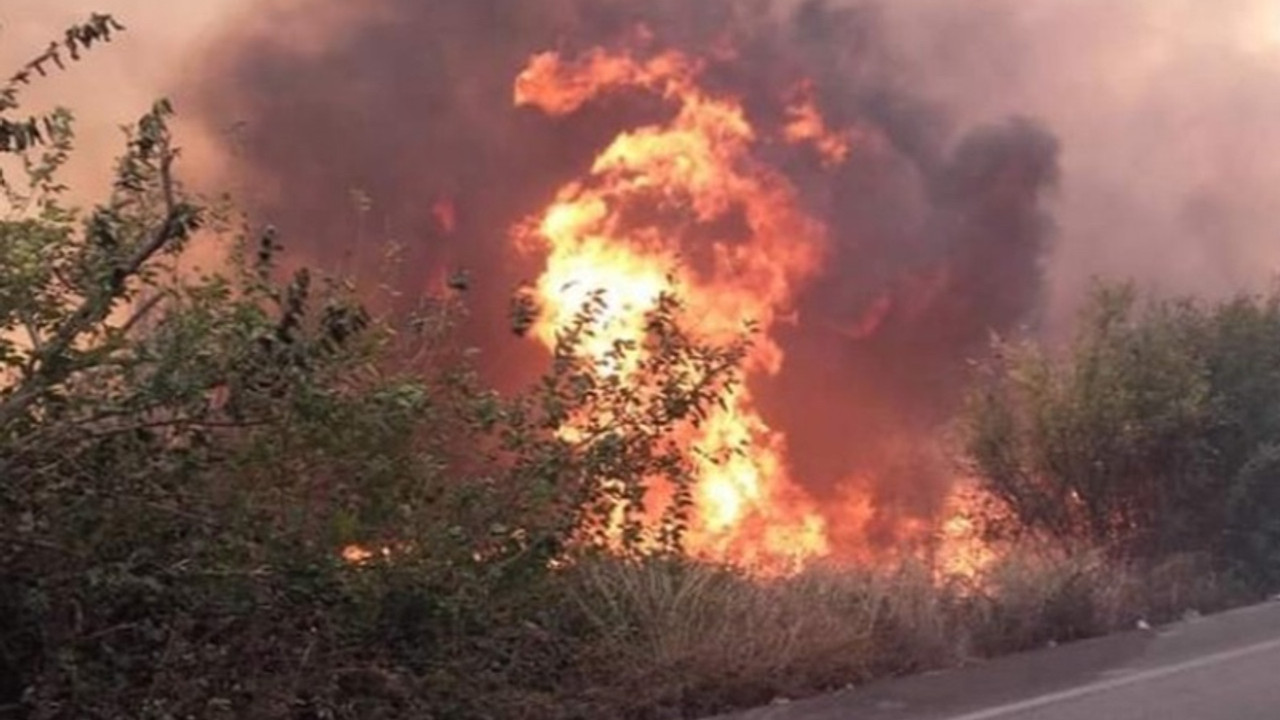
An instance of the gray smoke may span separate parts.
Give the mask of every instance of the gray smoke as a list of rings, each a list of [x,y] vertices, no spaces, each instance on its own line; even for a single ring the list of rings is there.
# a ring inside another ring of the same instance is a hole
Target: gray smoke
[[[1270,0],[1125,0],[990,0],[978,4],[942,0],[886,2],[888,41],[909,57],[911,83],[922,92],[947,103],[958,122],[974,122],[1011,113],[1028,113],[1047,120],[1063,143],[1063,179],[1058,211],[1060,238],[1048,279],[1049,321],[1056,337],[1065,333],[1092,275],[1131,278],[1162,292],[1220,295],[1263,288],[1280,267],[1275,188],[1280,186],[1280,159],[1271,151],[1280,141],[1280,8]]]

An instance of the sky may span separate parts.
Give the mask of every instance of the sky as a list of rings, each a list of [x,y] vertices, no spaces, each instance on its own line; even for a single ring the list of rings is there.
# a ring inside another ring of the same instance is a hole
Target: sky
[[[78,141],[83,151],[71,168],[71,183],[84,199],[98,196],[109,182],[110,161],[123,146],[120,126],[136,120],[157,99],[168,96],[229,23],[250,3],[245,0],[199,0],[195,2],[168,2],[156,0],[6,0],[0,8],[0,73],[6,75],[46,48],[69,25],[86,20],[94,12],[110,13],[127,26],[127,32],[92,52],[92,60],[33,85],[23,96],[28,112],[66,104],[82,116],[77,125]],[[193,155],[206,146],[191,128],[183,140]],[[211,149],[202,162],[212,162],[215,152]]]
[[[985,0],[981,2],[912,1],[888,4],[896,20],[891,24],[918,65],[917,82],[970,119],[1020,112],[1042,118],[1062,140],[1063,179],[1057,213],[1061,233],[1051,268],[1051,304],[1060,323],[1072,311],[1089,276],[1128,277],[1162,292],[1221,294],[1266,287],[1280,267],[1280,155],[1280,2],[1267,0]]]

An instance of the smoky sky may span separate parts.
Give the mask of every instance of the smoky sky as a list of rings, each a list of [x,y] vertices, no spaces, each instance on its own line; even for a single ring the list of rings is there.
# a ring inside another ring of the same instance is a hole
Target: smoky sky
[[[1131,279],[1159,293],[1193,293],[1215,297],[1265,288],[1280,266],[1275,193],[1280,184],[1280,165],[1273,151],[1280,139],[1280,6],[1272,0],[1125,0],[991,0],[980,3],[910,0],[885,3],[887,43],[910,50],[901,53],[914,88],[947,104],[957,122],[972,122],[1009,113],[1032,113],[1045,119],[1063,140],[1061,193],[1056,211],[1060,235],[1047,287],[1051,329],[1057,339],[1070,332],[1074,313],[1092,276]]]
[[[508,332],[504,316],[512,289],[539,273],[538,262],[513,252],[510,228],[545,205],[561,185],[588,169],[591,160],[618,132],[667,117],[672,109],[644,94],[620,94],[561,119],[512,107],[513,80],[534,51],[570,52],[623,43],[642,25],[652,32],[654,49],[678,49],[707,59],[706,86],[740,98],[760,128],[778,128],[786,94],[801,78],[813,81],[820,108],[832,126],[856,130],[853,159],[830,171],[811,150],[770,146],[761,155],[793,180],[809,213],[826,223],[831,251],[820,273],[799,296],[798,321],[780,333],[787,360],[778,377],[757,382],[766,418],[788,436],[793,474],[815,496],[837,498],[854,484],[875,497],[885,542],[901,514],[928,514],[944,496],[948,469],[894,450],[905,441],[921,448],[956,409],[967,360],[981,354],[990,336],[1034,323],[1043,298],[1045,261],[1052,249],[1051,195],[1058,179],[1059,143],[1050,128],[1034,118],[1008,115],[960,127],[948,109],[913,89],[910,76],[886,44],[879,6],[762,0],[432,0],[382,0],[367,11],[317,15],[308,3],[278,6],[269,24],[246,23],[231,31],[205,63],[194,108],[210,127],[232,128],[236,175],[256,219],[274,224],[299,257],[393,285],[410,298],[453,270],[466,269],[473,279],[468,339],[482,349],[483,369],[500,385],[517,388],[539,370],[538,349]],[[390,278],[378,266],[384,239],[403,244],[406,260]],[[282,27],[307,29],[305,47],[276,35]],[[441,222],[436,204],[445,197],[454,205],[456,224]]]
[[[1262,287],[1280,263],[1276,193],[1280,176],[1280,10],[1272,0],[1038,0],[746,1],[402,0],[208,0],[190,8],[153,0],[9,0],[0,7],[0,60],[13,65],[89,10],[116,12],[131,30],[83,64],[30,90],[33,109],[64,101],[80,112],[82,141],[73,186],[100,189],[120,141],[116,125],[138,115],[155,95],[174,94],[184,122],[185,174],[209,189],[230,188],[261,218],[281,225],[295,257],[353,265],[412,294],[447,268],[466,264],[475,276],[476,336],[491,374],[515,384],[534,350],[498,331],[509,287],[539,269],[506,249],[506,225],[541,206],[616,130],[661,117],[665,109],[644,97],[616,97],[560,122],[509,107],[511,83],[529,52],[609,43],[637,20],[648,21],[667,45],[708,54],[730,38],[739,60],[711,64],[707,82],[743,97],[758,123],[777,122],[777,87],[802,74],[813,77],[832,125],[861,128],[873,140],[833,175],[802,152],[767,150],[799,188],[811,211],[831,225],[833,250],[826,272],[805,290],[799,325],[786,331],[787,369],[764,390],[770,416],[788,432],[792,460],[815,492],[835,494],[862,470],[875,469],[880,504],[925,507],[937,494],[921,432],[951,414],[966,356],[982,351],[988,331],[1029,327],[1052,339],[1063,337],[1092,277],[1131,278],[1157,290],[1219,294]],[[405,243],[412,261],[394,278],[379,274],[370,241],[390,237]],[[457,197],[459,229],[444,235],[430,209],[438,196]],[[373,199],[369,212],[356,213],[356,188]]]
[[[1062,181],[1055,212],[1060,227],[1048,274],[1048,311],[1065,330],[1091,276],[1130,277],[1163,291],[1219,294],[1264,286],[1280,263],[1274,188],[1280,184],[1280,162],[1270,150],[1280,139],[1280,9],[1273,0],[982,0],[893,0],[871,10],[866,0],[839,1],[860,12],[878,14],[882,21],[861,27],[876,34],[875,43],[862,43],[861,64],[840,70],[886,77],[889,67],[909,96],[945,107],[945,114],[896,111],[894,128],[925,120],[963,129],[1018,114],[1040,118],[1062,141]],[[0,65],[11,68],[58,36],[65,25],[94,11],[113,12],[131,27],[115,44],[98,49],[89,61],[39,83],[24,95],[34,108],[65,102],[78,112],[81,142],[72,182],[86,202],[106,187],[111,158],[121,149],[118,125],[138,116],[155,96],[174,95],[182,114],[186,177],[214,190],[230,186],[245,195],[261,196],[264,187],[242,185],[240,177],[216,172],[230,154],[222,141],[234,128],[219,121],[231,112],[193,113],[192,81],[218,73],[250,43],[316,59],[331,51],[340,32],[390,22],[399,4],[373,0],[356,5],[328,0],[206,0],[192,5],[152,0],[8,0],[0,5]],[[535,2],[544,27],[556,26],[554,42],[563,42],[574,9],[563,3]],[[846,35],[841,41],[789,47],[789,51],[827,54],[849,45],[846,26],[810,23],[811,32]],[[708,24],[723,11],[685,3]],[[798,0],[772,2],[773,16],[793,10]],[[912,135],[918,140],[947,136],[935,128]],[[939,148],[920,144],[912,153],[937,153]]]

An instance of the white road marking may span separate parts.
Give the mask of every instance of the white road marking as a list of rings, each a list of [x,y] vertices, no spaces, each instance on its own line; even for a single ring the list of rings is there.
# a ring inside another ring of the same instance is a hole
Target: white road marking
[[[1159,679],[1201,668],[1280,649],[1280,638],[1176,664],[1139,672],[1112,680],[1104,681],[1005,705],[951,717],[946,720],[990,720],[1023,711],[1035,709],[1151,680]]]

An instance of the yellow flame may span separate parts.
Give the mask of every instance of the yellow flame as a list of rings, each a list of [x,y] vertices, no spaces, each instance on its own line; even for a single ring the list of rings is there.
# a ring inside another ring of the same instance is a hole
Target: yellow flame
[[[749,378],[779,372],[784,356],[772,333],[790,315],[797,286],[815,272],[825,250],[823,227],[798,209],[793,187],[783,178],[751,157],[758,136],[736,100],[709,95],[697,85],[698,65],[680,54],[667,53],[642,62],[626,54],[596,50],[573,62],[551,53],[534,56],[516,84],[515,101],[555,116],[575,112],[602,93],[638,89],[663,95],[679,108],[671,121],[624,132],[598,155],[587,177],[563,187],[552,204],[516,235],[520,247],[546,254],[546,268],[534,287],[542,313],[533,335],[549,347],[593,292],[604,292],[602,326],[585,351],[601,359],[617,340],[641,340],[645,316],[675,281],[687,307],[691,331],[704,341],[723,342],[736,338],[750,319],[761,333],[745,367]],[[698,476],[695,524],[688,539],[694,553],[761,566],[824,555],[829,550],[825,522],[814,504],[791,480],[785,460],[786,438],[759,414],[748,385],[736,387],[686,441]],[[736,228],[702,237],[690,229],[736,214]],[[638,207],[648,210],[639,221],[625,211]]]

